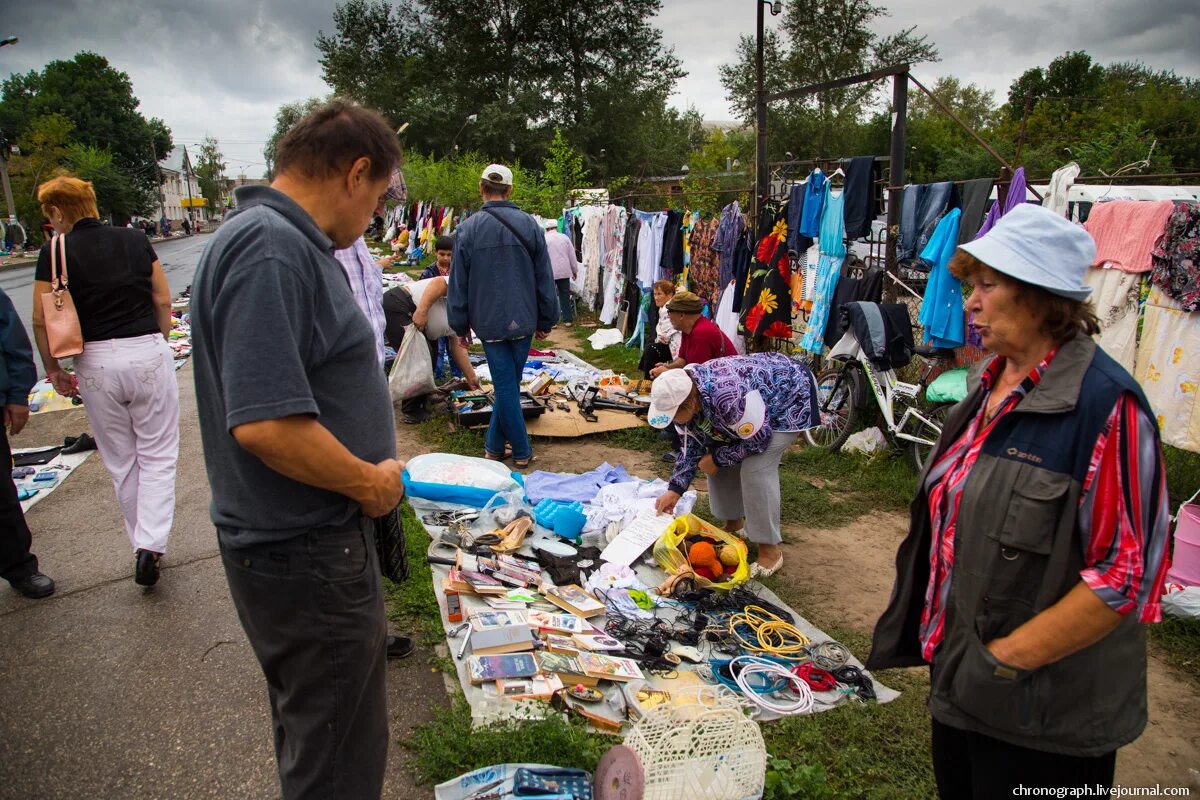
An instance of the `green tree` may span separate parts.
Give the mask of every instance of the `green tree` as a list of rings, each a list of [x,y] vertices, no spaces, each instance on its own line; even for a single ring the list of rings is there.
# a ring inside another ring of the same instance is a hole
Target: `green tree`
[[[395,4],[371,0],[351,0],[338,6],[334,16],[335,32],[317,37],[325,79],[336,91],[382,111],[394,124],[410,123],[404,139],[410,149],[446,156],[454,150],[479,152],[492,161],[541,163],[558,128],[584,156],[586,165],[608,175],[642,170],[645,150],[624,144],[666,136],[676,142],[688,136],[686,114],[672,113],[666,102],[681,72],[679,61],[663,44],[661,32],[650,23],[661,8],[661,0],[611,0],[603,9],[603,25],[585,7],[542,0],[404,0]],[[671,162],[687,154],[671,151]]]
[[[907,137],[910,148],[906,160],[906,182],[921,183],[946,180],[960,180],[987,176],[997,171],[999,164],[965,130],[946,114],[923,92],[916,92],[910,98],[907,125]],[[986,137],[998,122],[1000,114],[994,100],[994,94],[973,84],[962,84],[957,78],[945,77],[938,80],[931,88],[932,93],[970,127]],[[888,132],[890,119],[882,119],[883,132]]]
[[[320,31],[316,40],[325,81],[332,87],[335,95],[353,98],[366,106],[376,109],[397,126],[405,121],[411,108],[412,96],[419,86],[418,71],[420,64],[418,48],[421,39],[416,24],[417,14],[409,0],[386,2],[382,0],[351,0],[335,8],[333,16],[335,31],[330,34]]]
[[[266,143],[263,150],[264,159],[266,163],[266,175],[268,180],[272,180],[274,176],[274,168],[278,143],[283,136],[295,123],[325,102],[322,98],[311,97],[307,99],[284,104],[277,110],[275,118],[275,126]]]
[[[38,186],[53,176],[64,164],[71,147],[70,135],[74,126],[70,120],[60,114],[51,114],[33,118],[22,136],[16,140],[19,154],[11,156],[9,162],[10,179],[18,218],[30,222],[41,219],[41,209],[36,197]],[[32,243],[39,241],[40,231],[37,225],[26,225]]]
[[[764,38],[766,91],[770,93],[862,73],[899,63],[938,62],[938,50],[912,27],[885,36],[874,30],[879,20],[890,15],[886,8],[866,0],[790,0],[779,33],[772,31]],[[878,83],[835,89],[776,104],[769,109],[770,156],[780,158],[786,150],[801,158],[845,156],[858,153],[869,138],[861,122],[876,99]],[[736,114],[749,125],[754,124],[756,43],[753,37],[743,35],[739,42],[737,60],[720,68],[721,80]],[[814,31],[819,31],[820,43],[813,42]]]
[[[205,199],[210,212],[219,214],[223,208],[225,187],[224,172],[226,166],[218,141],[210,135],[206,135],[199,148],[200,156],[194,169],[201,192]]]
[[[69,61],[52,61],[40,72],[32,71],[24,75],[11,75],[0,88],[0,124],[6,137],[19,140],[29,129],[35,119],[57,113],[73,123],[73,141],[111,154],[116,168],[128,184],[128,189],[115,196],[111,212],[121,215],[147,212],[153,207],[158,189],[156,162],[168,153],[172,144],[169,129],[159,120],[146,118],[137,110],[139,105],[128,75],[112,67],[104,56],[82,51]]]
[[[74,176],[91,182],[97,197],[97,203],[101,216],[111,215],[121,218],[130,216],[128,209],[137,207],[136,189],[127,179],[115,162],[113,155],[107,150],[75,142],[70,148],[64,160],[65,165]]]

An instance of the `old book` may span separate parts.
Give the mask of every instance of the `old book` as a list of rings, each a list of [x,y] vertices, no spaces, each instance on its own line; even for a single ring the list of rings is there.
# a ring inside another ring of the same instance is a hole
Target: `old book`
[[[583,672],[581,665],[576,657],[560,653],[542,652],[537,654],[537,660],[542,672],[557,674],[566,685],[582,684],[586,686],[594,686],[598,683],[598,679],[590,676]]]
[[[596,652],[621,651],[625,650],[625,645],[618,640],[605,634],[578,634],[571,637],[580,650]]]
[[[546,587],[543,592],[545,598],[552,603],[569,612],[585,618],[596,616],[604,613],[606,607],[590,595],[580,587],[572,584],[564,586]]]
[[[508,591],[507,587],[493,577],[479,572],[463,570],[459,573],[461,580],[465,582],[474,593],[482,595],[492,594],[503,595]]]
[[[536,610],[532,610],[527,613],[530,626],[538,629],[569,634],[582,634],[595,632],[593,626],[581,617],[566,613],[552,613]]]
[[[530,678],[538,673],[538,665],[533,655],[528,653],[474,656],[469,657],[467,667],[470,682],[476,685],[491,681],[510,679]]]
[[[513,610],[476,610],[471,613],[469,621],[471,625],[470,638],[472,651],[478,655],[509,653],[533,650],[533,634],[524,612]]]
[[[589,676],[602,680],[616,681],[620,682],[645,678],[636,662],[627,658],[610,656],[599,653],[587,652],[581,652],[577,660],[584,673]]]
[[[507,697],[515,700],[523,699],[550,700],[555,693],[563,689],[563,682],[555,673],[539,674],[525,680],[500,680],[496,682],[497,690],[501,696]]]

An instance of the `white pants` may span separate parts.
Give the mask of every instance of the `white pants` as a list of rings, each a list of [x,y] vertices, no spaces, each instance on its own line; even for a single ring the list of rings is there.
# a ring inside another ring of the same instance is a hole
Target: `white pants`
[[[159,333],[138,337],[85,343],[84,352],[74,360],[81,395],[103,463],[111,475],[132,548],[164,553],[173,521],[176,467],[179,445],[178,386],[170,348]]]

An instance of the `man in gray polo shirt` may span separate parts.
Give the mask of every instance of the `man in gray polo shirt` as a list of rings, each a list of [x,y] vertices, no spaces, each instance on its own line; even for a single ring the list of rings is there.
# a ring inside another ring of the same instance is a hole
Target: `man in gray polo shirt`
[[[284,798],[380,797],[388,740],[384,675],[386,626],[371,518],[390,512],[402,498],[401,462],[396,461],[392,408],[372,329],[355,302],[346,276],[331,251],[351,245],[365,230],[401,156],[397,139],[380,115],[343,101],[332,101],[298,122],[279,142],[273,185],[238,189],[238,208],[211,241],[194,278],[191,312],[196,391],[206,463],[213,496],[211,509],[230,590],[244,629],[267,680],[282,791]]]

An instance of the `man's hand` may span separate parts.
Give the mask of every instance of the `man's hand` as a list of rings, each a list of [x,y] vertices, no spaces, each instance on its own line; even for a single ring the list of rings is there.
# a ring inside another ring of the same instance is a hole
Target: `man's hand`
[[[9,430],[9,435],[15,436],[20,433],[27,423],[30,411],[26,405],[14,404],[8,404],[4,406],[3,423]]]
[[[672,514],[678,501],[682,496],[673,490],[669,490],[657,499],[655,506],[657,513],[662,514]]]
[[[458,340],[461,346],[466,349],[470,349],[472,342],[471,336],[459,336]]]
[[[663,373],[666,369],[665,365],[661,364],[656,366],[651,369],[649,374],[652,379],[657,377]]]
[[[48,373],[47,377],[58,394],[65,397],[73,397],[78,396],[78,387],[76,378],[64,370],[60,369]]]
[[[477,391],[481,388],[481,384],[476,373],[472,371],[468,374],[464,375],[464,379],[468,387],[473,391]]]
[[[363,513],[371,518],[381,517],[393,510],[403,497],[402,471],[405,463],[392,458],[375,464],[375,478],[365,496],[356,498],[362,507]]]
[[[412,315],[412,322],[418,330],[424,332],[428,321],[428,312],[421,308],[417,308]]]
[[[717,473],[719,468],[711,454],[706,454],[701,459],[698,466],[705,474],[711,477]]]
[[[545,339],[549,337],[551,332],[548,330],[544,331],[536,331],[536,338],[541,339]]]
[[[381,268],[386,269],[391,267],[397,259],[397,256],[393,254],[381,257],[382,258],[377,259],[377,263]]]

